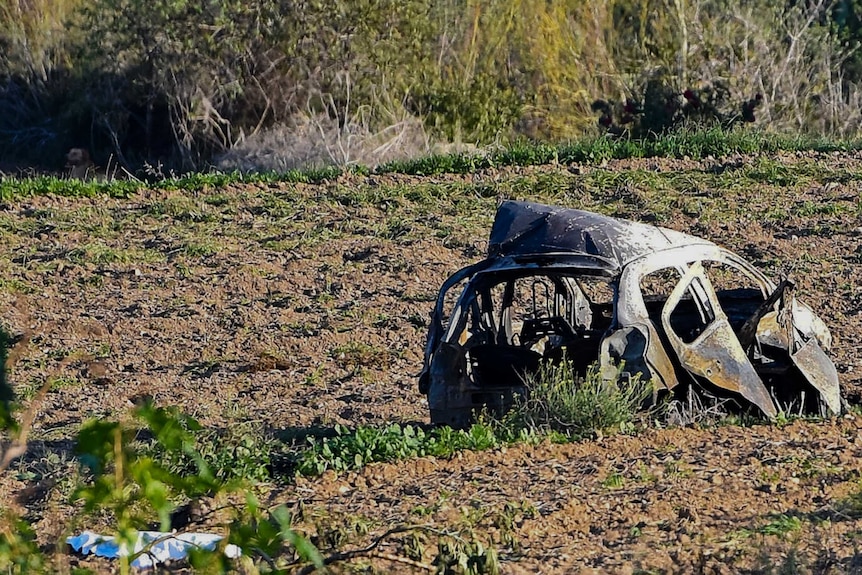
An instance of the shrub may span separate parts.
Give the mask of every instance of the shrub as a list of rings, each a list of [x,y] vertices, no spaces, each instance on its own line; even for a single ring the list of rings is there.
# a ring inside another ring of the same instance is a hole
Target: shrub
[[[621,0],[532,2],[503,0],[254,1],[116,0],[36,0],[0,7],[0,105],[9,112],[0,119],[0,154],[5,160],[26,159],[59,169],[65,148],[87,146],[102,166],[111,154],[127,167],[164,163],[169,168],[200,169],[216,158],[223,167],[289,169],[304,161],[343,164],[397,160],[400,148],[426,150],[432,138],[484,144],[509,141],[514,137],[558,141],[598,132],[591,103],[601,97],[615,108],[636,100],[637,136],[658,132],[687,120],[698,124],[750,117],[773,131],[856,137],[862,121],[862,92],[858,87],[859,2],[822,3],[715,0]],[[687,89],[703,104],[682,114]]]

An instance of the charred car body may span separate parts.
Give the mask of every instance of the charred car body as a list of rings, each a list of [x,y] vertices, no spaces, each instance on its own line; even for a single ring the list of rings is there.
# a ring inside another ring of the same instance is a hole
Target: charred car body
[[[504,201],[499,207],[491,230],[487,258],[453,274],[441,287],[432,316],[418,388],[428,397],[432,423],[467,426],[479,409],[508,410],[516,396],[527,393],[525,381],[545,361],[570,360],[579,374],[598,361],[604,373],[617,373],[617,365],[652,382],[655,397],[668,393],[679,395],[702,391],[733,402],[743,410],[754,407],[770,419],[782,411],[829,415],[841,412],[837,371],[826,354],[832,342],[828,329],[810,308],[795,300],[792,281],[783,280],[776,285],[741,257],[709,241],[672,230],[583,211],[526,202]],[[449,305],[459,286],[463,286],[454,305]]]

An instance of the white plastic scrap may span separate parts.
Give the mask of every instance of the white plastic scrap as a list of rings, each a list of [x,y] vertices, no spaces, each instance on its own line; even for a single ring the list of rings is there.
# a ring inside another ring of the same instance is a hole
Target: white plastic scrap
[[[113,558],[141,553],[132,561],[131,566],[135,568],[147,569],[169,560],[184,559],[192,547],[213,551],[223,536],[204,533],[178,533],[147,531],[139,532],[131,554],[125,544],[116,543],[113,536],[104,536],[85,530],[80,535],[68,537],[67,542],[75,551],[85,555],[92,554],[100,557]],[[228,544],[223,551],[228,558],[238,558],[243,552],[237,545]]]

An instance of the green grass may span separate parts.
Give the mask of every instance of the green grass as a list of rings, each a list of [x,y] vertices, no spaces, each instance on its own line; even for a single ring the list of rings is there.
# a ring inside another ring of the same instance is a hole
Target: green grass
[[[36,290],[30,283],[14,278],[4,278],[0,277],[0,291],[3,291],[15,294],[32,294],[36,292]]]
[[[518,429],[531,429],[544,433],[555,431],[573,439],[578,439],[606,432],[632,431],[646,399],[651,392],[651,385],[637,377],[629,378],[624,376],[621,366],[611,378],[604,378],[597,363],[590,367],[585,377],[578,376],[574,371],[571,363],[564,361],[557,365],[545,363],[536,374],[527,378],[528,397],[518,404],[505,416],[503,424]]]
[[[603,479],[601,483],[603,487],[610,489],[619,489],[623,487],[625,483],[625,479],[621,473],[617,472],[613,472]]]
[[[589,138],[558,144],[515,142],[502,149],[481,153],[437,155],[383,164],[372,170],[365,166],[354,166],[347,171],[358,175],[383,174],[431,175],[448,173],[461,174],[509,166],[528,166],[554,164],[596,164],[613,159],[663,157],[701,159],[711,156],[717,158],[736,153],[771,153],[779,151],[811,151],[826,152],[859,150],[862,146],[860,141],[840,141],[781,136],[746,130],[724,131],[718,128],[697,131],[683,130],[654,139],[636,140],[601,137]],[[190,174],[154,182],[115,180],[110,182],[73,180],[49,176],[26,178],[0,177],[0,202],[48,194],[75,197],[100,197],[127,198],[143,188],[208,193],[205,203],[215,207],[227,201],[223,192],[212,192],[234,184],[317,184],[336,180],[346,171],[336,166],[276,173],[223,173],[217,172]],[[748,169],[750,179],[780,184],[800,175],[796,170],[791,172],[767,165],[756,164]],[[488,187],[478,191],[484,197],[496,197],[496,188]]]
[[[756,532],[763,535],[784,536],[788,534],[800,531],[803,523],[799,517],[782,514],[772,515],[768,522],[756,529]]]
[[[330,355],[338,365],[346,369],[358,367],[370,367],[385,368],[391,361],[394,355],[389,349],[364,343],[359,341],[352,341],[345,344],[339,345],[335,347],[331,350]]]
[[[72,249],[66,256],[69,261],[76,264],[84,264],[88,263],[97,265],[114,264],[125,264],[164,261],[164,255],[155,250],[136,248],[117,248],[109,246],[102,242],[90,242]]]
[[[767,521],[761,525],[751,529],[747,528],[740,529],[730,532],[731,538],[744,539],[748,538],[753,535],[772,536],[784,538],[793,533],[797,533],[801,531],[804,523],[800,517],[783,513],[779,514],[771,514],[767,516]]]
[[[599,163],[605,160],[645,157],[667,157],[701,159],[709,156],[720,157],[735,153],[744,153],[806,150],[825,151],[856,150],[861,144],[857,142],[838,142],[798,137],[794,138],[766,134],[754,131],[737,130],[728,132],[716,128],[697,131],[682,131],[657,138],[645,140],[613,139],[605,137],[585,139],[560,145],[516,143],[503,150],[483,155],[459,154],[435,156],[413,160],[394,162],[378,167],[375,171],[379,174],[392,172],[419,175],[429,175],[445,173],[469,173],[482,169],[506,166],[523,166],[549,164]]]
[[[183,252],[188,256],[194,258],[200,258],[212,256],[219,253],[221,250],[221,246],[212,238],[201,237],[198,239],[190,239],[183,244]]]

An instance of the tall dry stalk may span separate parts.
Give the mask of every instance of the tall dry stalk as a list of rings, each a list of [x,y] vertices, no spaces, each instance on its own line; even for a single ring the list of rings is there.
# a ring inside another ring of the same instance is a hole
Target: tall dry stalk
[[[67,19],[80,5],[81,0],[8,0],[0,5],[0,46],[4,46],[6,50],[0,51],[0,76],[5,74],[25,76],[41,82],[47,82],[53,71],[69,63],[70,57],[68,41],[70,34],[66,27]]]

